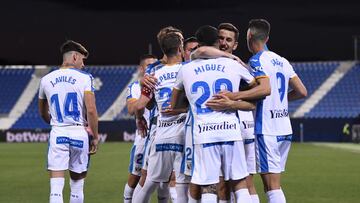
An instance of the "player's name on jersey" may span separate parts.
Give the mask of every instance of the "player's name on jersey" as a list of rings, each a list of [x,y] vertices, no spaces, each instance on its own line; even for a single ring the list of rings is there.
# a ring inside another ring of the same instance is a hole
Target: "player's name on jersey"
[[[272,59],[271,62],[273,65],[274,67],[275,65],[283,67],[283,62],[278,60],[279,59]]]
[[[64,82],[69,83],[73,85],[76,83],[76,79],[71,77],[70,75],[70,77],[66,76],[58,76],[60,77],[56,77],[55,80],[56,81],[50,81],[50,82],[54,88],[56,84]]]
[[[162,81],[172,79],[176,79],[178,72],[168,72],[170,73],[166,73],[159,76],[158,80],[158,84],[160,84]]]
[[[159,120],[158,128],[159,127],[169,127],[173,125],[178,124],[185,122],[186,118],[186,116],[184,116],[176,120],[170,120],[172,121],[164,120]]]
[[[225,122],[217,123],[212,123],[198,124],[199,133],[207,132],[212,131],[229,130],[236,130],[236,122],[232,123],[227,122],[229,121],[223,121]]]
[[[240,122],[242,123],[244,129],[254,128],[255,124],[254,121],[244,121]]]
[[[205,72],[210,71],[214,71],[225,72],[225,66],[221,64],[206,64],[195,68],[194,70],[196,75],[199,75],[197,74]]]
[[[289,116],[288,109],[276,109],[274,110],[270,110],[271,115],[271,119],[278,118],[288,117]]]

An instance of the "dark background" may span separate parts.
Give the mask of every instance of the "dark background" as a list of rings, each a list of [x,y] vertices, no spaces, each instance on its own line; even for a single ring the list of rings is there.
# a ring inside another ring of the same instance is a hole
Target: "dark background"
[[[360,35],[360,2],[347,2],[338,0],[334,2],[324,1],[296,1],[280,2],[260,0],[256,1],[224,0],[200,0],[196,1],[182,0],[124,1],[99,0],[95,1],[63,0],[35,0],[31,1],[21,0],[2,1],[0,7],[0,64],[41,64],[52,65],[61,63],[59,47],[67,39],[72,39],[81,43],[91,52],[86,64],[136,64],[140,55],[148,52],[149,43],[153,48],[153,53],[161,57],[159,47],[156,42],[156,33],[164,26],[172,25],[183,30],[185,37],[191,36],[199,26],[206,24],[216,26],[222,22],[231,22],[240,29],[239,46],[236,54],[245,60],[251,57],[246,47],[246,27],[249,20],[253,18],[266,18],[271,24],[272,28],[269,44],[269,48],[292,61],[337,60],[353,60],[353,35]]]

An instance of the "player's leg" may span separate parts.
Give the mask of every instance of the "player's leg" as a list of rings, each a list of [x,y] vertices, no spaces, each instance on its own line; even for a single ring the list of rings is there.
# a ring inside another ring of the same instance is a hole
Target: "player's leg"
[[[188,199],[189,203],[200,203],[201,199],[201,186],[196,184],[190,183],[189,184]]]
[[[130,203],[132,200],[133,193],[140,179],[142,162],[143,162],[143,158],[144,146],[142,145],[134,145],[132,148],[130,155],[129,175],[127,183],[124,188],[124,202],[126,203]]]
[[[169,187],[170,197],[172,202],[175,203],[177,198],[176,185],[176,181],[175,174],[174,170],[171,175],[170,181],[169,183]]]
[[[66,132],[59,127],[53,127],[50,133],[48,144],[47,164],[47,168],[49,172],[50,180],[50,186],[49,203],[63,203],[63,191],[65,179],[65,172],[69,167],[69,137],[63,136]]]
[[[247,188],[246,178],[249,174],[247,168],[244,146],[243,141],[235,141],[230,144],[223,145],[223,154],[222,158],[224,177],[225,181],[231,180],[236,200],[236,202],[251,202],[251,198],[249,192]]]
[[[221,176],[219,178],[219,183],[217,185],[217,194],[219,199],[219,203],[223,203],[230,202],[231,185],[229,181],[225,182],[224,178],[225,177]]]
[[[71,135],[70,144],[69,148],[70,152],[69,169],[70,173],[70,203],[84,203],[84,194],[83,190],[84,186],[84,182],[87,172],[89,164],[90,159],[89,154],[89,145],[91,137],[89,137],[88,133],[83,127],[79,126],[75,126],[73,127],[69,127],[69,135]]]
[[[253,175],[256,174],[256,164],[255,145],[255,139],[245,139],[244,142],[245,153],[247,165],[247,169],[250,175],[246,177],[247,187],[251,196],[252,200],[252,203],[259,203],[260,200],[259,199],[254,183],[253,179]]]
[[[221,168],[221,157],[220,146],[215,144],[194,144],[194,152],[193,175],[191,181],[191,183],[201,186],[201,202],[217,202],[217,196],[216,185],[219,181],[219,179]],[[191,197],[194,199],[198,198],[191,193],[192,191],[190,190]]]
[[[264,185],[264,189],[268,198],[268,203],[285,203],[286,199],[284,194],[281,188],[281,173],[284,169],[286,158],[281,158],[287,156],[291,143],[287,140],[287,136],[274,136],[260,135],[256,135],[257,159],[258,163],[258,170],[261,174],[262,180]]]

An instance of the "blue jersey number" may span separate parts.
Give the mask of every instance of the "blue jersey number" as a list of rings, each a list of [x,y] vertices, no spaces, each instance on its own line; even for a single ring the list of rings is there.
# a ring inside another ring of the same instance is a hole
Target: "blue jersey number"
[[[186,149],[186,160],[192,160],[192,148],[188,147]]]
[[[80,113],[79,108],[78,110],[77,93],[75,92],[70,92],[69,94],[68,92],[65,99],[64,112],[65,117],[69,116],[73,118],[75,121],[79,121]],[[56,114],[57,118],[57,121],[61,123],[63,122],[63,117],[61,112],[58,94],[53,94],[50,100],[51,101],[51,105],[55,105]]]
[[[162,109],[164,109],[170,105],[170,102],[172,90],[170,88],[164,87],[165,88],[161,88],[159,92],[160,99],[162,99],[166,98],[165,102],[162,105]]]
[[[276,75],[279,87],[278,89],[280,96],[281,103],[283,101],[285,94],[286,86],[285,81],[285,77],[282,73],[278,72],[277,71]]]
[[[197,81],[192,85],[191,92],[192,94],[196,94],[200,88],[202,91],[202,95],[195,101],[196,111],[197,114],[202,114],[212,112],[213,110],[208,107],[202,107],[203,104],[209,99],[210,95],[210,89],[209,84],[203,81]],[[221,78],[221,79],[216,80],[213,85],[213,94],[215,94],[222,90],[221,86],[222,87],[224,87],[224,90],[232,91],[232,85],[231,81],[225,78]]]

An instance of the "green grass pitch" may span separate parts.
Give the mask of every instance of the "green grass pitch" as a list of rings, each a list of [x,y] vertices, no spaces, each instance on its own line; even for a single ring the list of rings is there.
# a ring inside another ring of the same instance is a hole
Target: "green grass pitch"
[[[290,152],[286,170],[281,181],[288,203],[349,203],[360,202],[360,145],[352,144],[298,144],[294,143]],[[8,144],[2,143],[0,146],[0,202],[13,203],[35,203],[48,202],[49,185],[48,174],[45,169],[46,165],[45,159],[47,146],[47,143],[38,143]],[[122,202],[123,187],[127,179],[127,170],[131,143],[105,143],[100,146],[98,153],[91,158],[90,169],[85,184],[85,202],[90,203],[111,203]],[[260,178],[256,175],[256,186],[262,202],[266,202],[262,190]],[[64,200],[68,203],[69,195],[68,179],[67,178],[64,190]],[[156,202],[154,197],[152,202]]]

